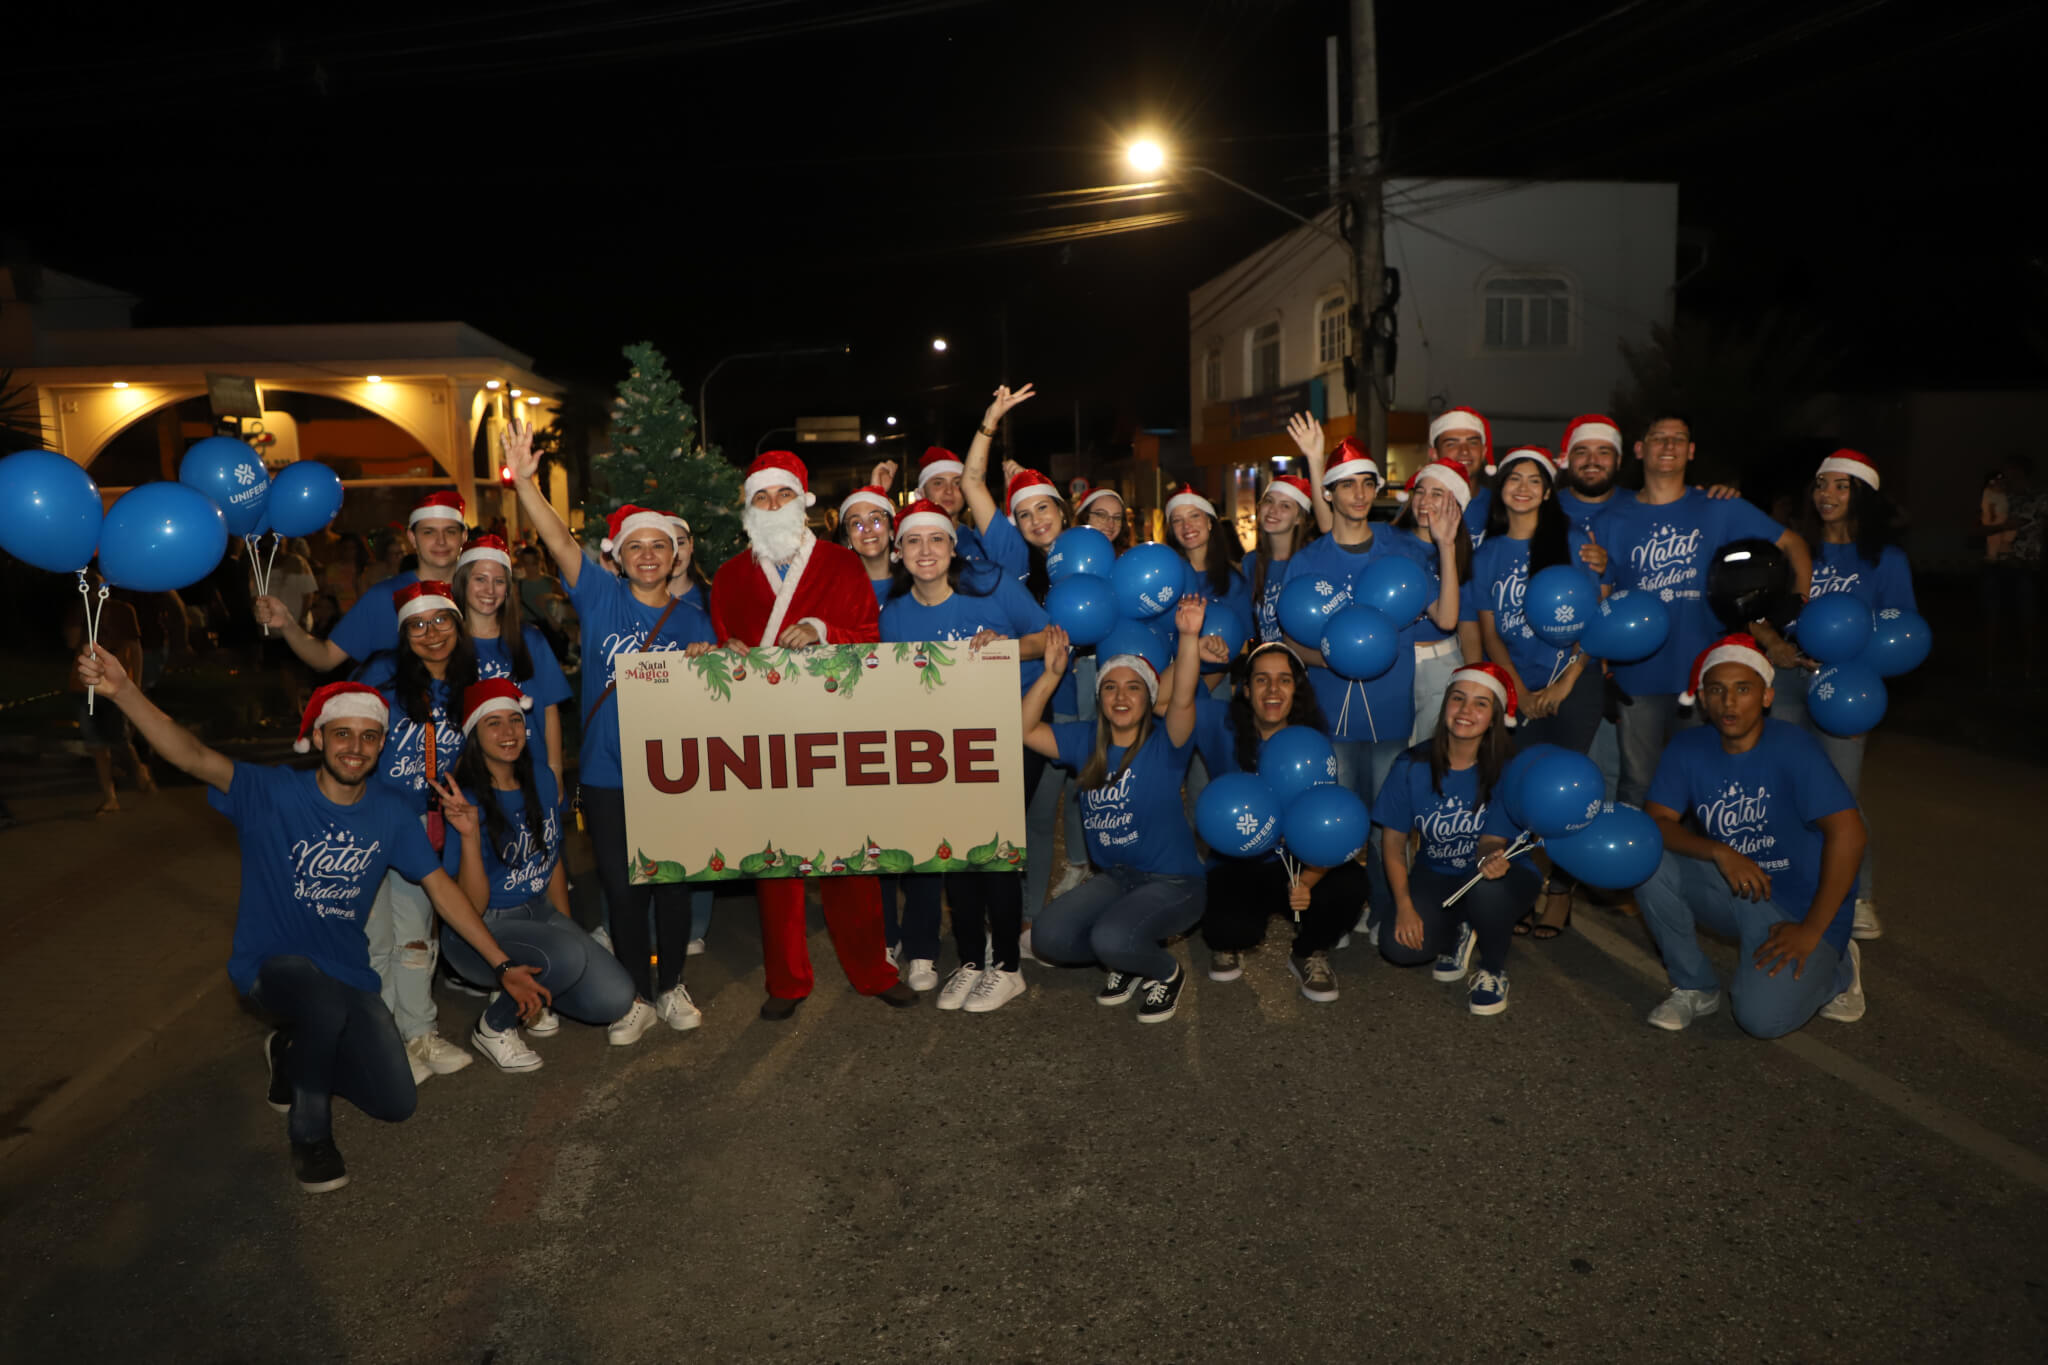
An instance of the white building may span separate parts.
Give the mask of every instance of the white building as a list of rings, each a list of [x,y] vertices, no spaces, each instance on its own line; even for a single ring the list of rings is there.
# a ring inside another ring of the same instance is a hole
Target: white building
[[[1677,185],[1664,183],[1396,180],[1386,185],[1385,261],[1400,277],[1398,351],[1387,435],[1393,478],[1405,479],[1423,457],[1428,418],[1452,405],[1473,406],[1490,417],[1497,443],[1528,441],[1554,447],[1565,422],[1580,412],[1603,410],[1625,374],[1619,344],[1646,342],[1651,325],[1669,320],[1678,244]],[[1250,489],[1252,472],[1295,452],[1283,429],[1289,413],[1304,409],[1323,419],[1332,442],[1353,431],[1352,407],[1344,387],[1350,259],[1331,209],[1318,220],[1329,232],[1300,226],[1191,292],[1189,302],[1190,386],[1194,463],[1211,492]]]

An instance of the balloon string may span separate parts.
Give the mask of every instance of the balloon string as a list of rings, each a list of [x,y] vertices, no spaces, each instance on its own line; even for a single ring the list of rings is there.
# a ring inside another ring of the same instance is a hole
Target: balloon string
[[[78,584],[85,621],[87,652],[97,659],[97,645],[101,619],[109,592],[108,586],[103,582],[99,585],[96,604],[85,570],[82,566],[77,572]],[[89,715],[94,714],[96,689],[88,684],[86,691]]]
[[[1361,700],[1364,707],[1368,729],[1374,742],[1378,742],[1380,738],[1377,733],[1377,727],[1370,708],[1369,697],[1362,681],[1357,683]]]
[[[1280,858],[1287,873],[1290,892],[1297,886],[1301,865],[1293,859],[1283,848],[1279,853]],[[1300,910],[1292,910],[1293,918],[1297,924],[1300,920]]]

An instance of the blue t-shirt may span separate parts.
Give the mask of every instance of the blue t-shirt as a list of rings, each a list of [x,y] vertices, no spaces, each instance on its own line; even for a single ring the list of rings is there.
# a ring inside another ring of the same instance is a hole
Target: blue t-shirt
[[[426,725],[413,721],[395,689],[395,657],[389,653],[376,656],[359,671],[357,680],[377,689],[389,709],[386,737],[375,778],[418,815],[426,813],[433,797],[426,778]],[[459,705],[446,681],[434,680],[428,684],[435,741],[436,776],[451,776],[466,739],[460,723]]]
[[[1260,643],[1278,642],[1283,634],[1278,617],[1278,600],[1286,582],[1288,561],[1277,560],[1269,562],[1263,590],[1256,601],[1252,600],[1253,582],[1257,561],[1256,555],[1244,559],[1238,569],[1244,582],[1245,599],[1251,606],[1255,640]]]
[[[982,557],[999,569],[1008,577],[1023,579],[1029,571],[1029,546],[1009,518],[998,512],[980,534]],[[962,547],[959,552],[966,555],[966,550]]]
[[[529,749],[542,766],[546,766],[545,709],[571,701],[574,694],[546,637],[534,625],[522,626],[522,639],[527,649],[532,667],[531,676],[523,681],[514,679],[510,654],[500,637],[473,639],[477,660],[477,673],[479,681],[497,678],[511,679],[534,703],[525,716]]]
[[[924,641],[966,642],[985,629],[1012,640],[1044,629],[1049,622],[1045,611],[1013,577],[997,578],[986,595],[977,596],[957,590],[937,606],[923,605],[910,590],[887,601],[880,612],[881,640],[895,642]],[[1024,691],[1045,672],[1041,660],[1020,660],[1020,679]]]
[[[1433,605],[1441,586],[1441,570],[1439,554],[1436,545],[1404,527],[1385,526],[1375,532],[1379,535],[1395,534],[1407,536],[1414,543],[1409,555],[1424,566],[1429,582],[1429,603]],[[1447,631],[1438,626],[1426,613],[1414,623],[1415,644],[1432,645],[1454,634],[1455,630]],[[1461,620],[1477,619],[1464,614],[1464,604],[1470,599],[1469,584],[1460,584]]]
[[[622,788],[616,692],[605,695],[613,680],[614,660],[624,653],[679,651],[691,643],[716,641],[709,616],[688,598],[676,598],[656,640],[647,639],[665,609],[640,603],[626,582],[608,573],[587,552],[575,585],[568,590],[571,602],[581,619],[583,660],[581,708],[591,719],[583,727],[580,751],[580,779],[588,786]]]
[[[1492,489],[1480,486],[1474,490],[1464,511],[1464,522],[1475,549],[1485,541],[1488,514],[1492,501]]]
[[[1690,727],[1671,736],[1648,789],[1647,801],[1691,817],[1704,837],[1726,844],[1755,862],[1772,880],[1771,901],[1794,920],[1803,919],[1818,890],[1825,840],[1816,822],[1857,804],[1818,741],[1801,726],[1767,717],[1759,742],[1746,753],[1728,754],[1712,726]],[[1853,925],[1855,892],[1853,884],[1825,930],[1825,941],[1844,951]]]
[[[1861,557],[1853,543],[1825,543],[1815,548],[1810,598],[1836,592],[1851,592],[1874,612],[1889,608],[1917,612],[1917,608],[1909,561],[1904,551],[1895,546],[1885,546],[1876,565]]]
[[[418,572],[407,570],[381,580],[364,589],[353,606],[333,627],[328,638],[351,658],[359,662],[366,661],[379,652],[392,649],[398,642],[398,624],[394,599],[398,591],[419,581]]]
[[[502,847],[493,845],[481,813],[482,792],[465,790],[468,801],[479,806],[479,851],[489,890],[487,910],[517,907],[545,894],[562,852],[560,798],[550,769],[544,762],[534,765],[535,781],[544,814],[542,831],[537,838],[528,827],[523,792],[495,790],[489,793],[507,818],[507,841]],[[444,846],[442,866],[459,883],[464,837],[451,828]]]
[[[1212,779],[1243,770],[1236,757],[1236,733],[1230,719],[1231,703],[1228,698],[1218,699],[1204,687],[1198,689],[1196,695],[1196,726],[1194,734],[1195,745]]]
[[[1706,573],[1718,548],[1747,537],[1776,541],[1784,529],[1748,501],[1738,498],[1714,499],[1698,488],[1688,488],[1682,497],[1668,504],[1614,503],[1601,519],[1600,530],[1610,555],[1609,577],[1618,587],[1650,592],[1664,602],[1672,623],[1664,645],[1645,660],[1611,666],[1618,685],[1634,696],[1684,692],[1692,664],[1702,650],[1727,630],[1714,615],[1706,599]]]
[[[955,525],[956,551],[961,557],[972,560],[987,560],[991,558],[980,532],[971,525],[960,523]]]
[[[1152,731],[1127,770],[1100,789],[1076,792],[1081,801],[1082,821],[1092,860],[1102,868],[1126,867],[1154,876],[1195,877],[1204,874],[1182,800],[1182,785],[1195,747],[1193,741],[1174,747],[1162,721],[1154,721]],[[1096,739],[1095,721],[1053,724],[1060,765],[1078,773],[1092,755]],[[1124,746],[1111,745],[1107,750],[1109,774],[1116,774],[1125,754]]]
[[[1597,525],[1610,509],[1623,504],[1635,502],[1635,494],[1630,490],[1617,488],[1604,500],[1597,502],[1588,501],[1571,490],[1560,485],[1555,490],[1553,495],[1558,505],[1566,514],[1574,529],[1605,545],[1605,536],[1597,530]]]
[[[364,922],[388,868],[417,883],[440,867],[416,814],[375,782],[366,783],[357,802],[344,806],[326,799],[317,785],[318,772],[235,762],[228,790],[208,789],[207,802],[236,825],[241,845],[241,881],[228,974],[244,995],[254,986],[262,961],[274,956],[305,955],[324,973],[358,990],[378,992],[379,980],[370,964]]]
[[[1417,622],[1402,627],[1393,668],[1378,678],[1363,682],[1343,679],[1324,666],[1310,666],[1307,672],[1336,742],[1406,739],[1413,723],[1414,644],[1423,637]],[[1424,564],[1424,550],[1432,568],[1436,551],[1403,532],[1382,526],[1375,528],[1371,544],[1363,553],[1339,545],[1334,536],[1323,536],[1296,552],[1286,563],[1288,580],[1309,574],[1337,585],[1342,603],[1349,603],[1353,578],[1377,558],[1396,554]],[[1301,641],[1313,650],[1318,641]]]
[[[1184,560],[1183,595],[1198,595],[1213,602],[1220,601],[1248,622],[1253,622],[1253,607],[1248,580],[1244,576],[1242,563],[1231,571],[1225,593],[1219,598],[1215,595],[1206,570],[1196,570],[1190,562]],[[1163,617],[1170,620],[1174,614],[1170,607]],[[1224,527],[1218,526],[1216,534],[1225,534]]]
[[[1372,822],[1388,830],[1411,832],[1421,837],[1416,859],[1442,875],[1468,875],[1477,869],[1477,843],[1482,834],[1499,832],[1487,826],[1488,804],[1479,802],[1478,767],[1446,771],[1441,794],[1433,789],[1427,745],[1407,751],[1397,758],[1372,807]]]
[[[894,582],[893,574],[879,579],[871,578],[870,582],[876,598],[878,608],[886,602]]]
[[[1525,618],[1524,603],[1529,577],[1529,542],[1504,535],[1490,538],[1474,555],[1472,591],[1461,594],[1461,617],[1476,621],[1482,610],[1494,613],[1496,630],[1526,688],[1534,690],[1546,687],[1563,672],[1571,657],[1572,647],[1558,648],[1540,639]],[[1585,568],[1578,554],[1588,539],[1576,530],[1567,530],[1569,565]]]

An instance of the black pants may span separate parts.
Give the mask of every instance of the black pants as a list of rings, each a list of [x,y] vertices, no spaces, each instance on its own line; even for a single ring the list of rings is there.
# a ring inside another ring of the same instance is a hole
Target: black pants
[[[682,888],[631,884],[623,789],[580,785],[581,806],[594,846],[597,873],[611,911],[614,953],[632,979],[639,997],[650,1000],[681,982],[690,936],[689,900]],[[654,916],[654,932],[649,934],[650,905]],[[658,967],[651,967],[649,960],[658,953]]]
[[[1462,885],[1469,874],[1447,877],[1418,861],[1411,865],[1409,876],[1410,898],[1425,928],[1422,947],[1410,949],[1394,937],[1399,913],[1391,908],[1379,925],[1379,948],[1384,958],[1395,965],[1412,966],[1431,962],[1450,951],[1457,940],[1459,923],[1469,923],[1477,936],[1477,953],[1481,966],[1492,972],[1503,971],[1513,940],[1513,925],[1527,909],[1539,881],[1536,871],[1518,860],[1503,878],[1481,881],[1448,909],[1442,902]]]
[[[1264,941],[1269,918],[1276,914],[1293,916],[1288,904],[1289,886],[1286,870],[1277,859],[1220,858],[1207,874],[1207,898],[1201,928],[1204,941],[1213,951],[1243,951]],[[1309,908],[1301,913],[1291,951],[1297,956],[1330,949],[1358,921],[1368,894],[1367,870],[1352,860],[1333,868],[1311,889]]]
[[[1588,753],[1602,720],[1605,697],[1605,679],[1597,661],[1589,661],[1582,669],[1577,681],[1556,712],[1548,716],[1524,721],[1515,732],[1519,748],[1548,743],[1581,754]],[[1524,678],[1532,686],[1541,686],[1534,678]]]
[[[961,963],[1014,972],[1020,969],[1023,892],[1020,872],[947,872],[944,885]]]
[[[339,1095],[373,1118],[396,1123],[413,1114],[417,1096],[408,1060],[393,1017],[376,992],[354,988],[330,977],[303,955],[269,957],[262,962],[249,998],[279,1022],[284,1042],[282,1067],[294,1093],[287,1126],[291,1141],[310,1144],[331,1137],[331,1099]]]

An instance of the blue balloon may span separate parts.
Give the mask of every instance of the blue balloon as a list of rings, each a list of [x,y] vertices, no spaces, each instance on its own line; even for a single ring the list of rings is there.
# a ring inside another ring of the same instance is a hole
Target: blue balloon
[[[1164,646],[1150,622],[1120,620],[1096,645],[1096,658],[1100,661],[1127,654],[1143,657],[1157,671],[1163,674],[1172,658],[1172,651]]]
[[[1670,616],[1664,604],[1653,592],[1624,589],[1612,593],[1600,603],[1580,642],[1587,656],[1614,662],[1632,662],[1647,658],[1662,646],[1670,630]]]
[[[1605,890],[1621,890],[1639,886],[1656,872],[1664,852],[1661,832],[1651,816],[1633,806],[1604,804],[1600,812],[1585,830],[1564,837],[1544,840],[1544,849],[1555,864],[1586,885]]]
[[[1118,623],[1115,592],[1109,580],[1093,574],[1072,574],[1051,586],[1044,603],[1050,620],[1066,631],[1073,644],[1079,646],[1097,645]]]
[[[1544,755],[1530,764],[1518,782],[1517,795],[1525,828],[1545,839],[1577,833],[1587,828],[1599,813],[1604,799],[1605,783],[1597,765],[1588,756],[1566,750]]]
[[[1374,606],[1355,603],[1338,610],[1326,620],[1318,645],[1328,667],[1339,676],[1353,680],[1368,680],[1380,677],[1393,667],[1402,646],[1398,629],[1385,612]]]
[[[343,489],[340,479],[331,469],[317,461],[302,460],[285,467],[272,482],[268,510],[271,530],[288,537],[311,535],[325,528],[339,512],[343,501]]]
[[[1184,563],[1174,551],[1162,544],[1144,544],[1133,547],[1116,560],[1111,576],[1121,615],[1143,621],[1158,616],[1177,603],[1184,585]]]
[[[1111,572],[1116,557],[1112,541],[1100,531],[1088,526],[1077,526],[1062,532],[1047,551],[1046,565],[1049,581],[1056,583],[1071,575],[1082,574],[1106,576]]]
[[[1337,776],[1337,763],[1332,742],[1326,735],[1310,726],[1289,724],[1260,743],[1257,762],[1259,775],[1270,783],[1284,810],[1290,808],[1294,800],[1312,787],[1335,783]]]
[[[1306,643],[1320,640],[1326,618],[1350,602],[1345,585],[1310,573],[1306,573],[1289,579],[1282,588],[1276,608],[1281,626],[1286,635],[1299,642]]]
[[[1523,604],[1525,620],[1538,637],[1556,647],[1562,648],[1577,642],[1595,616],[1600,602],[1598,582],[1589,571],[1575,564],[1561,564],[1542,569],[1528,583]]]
[[[1874,618],[1869,608],[1851,593],[1835,592],[1812,599],[1802,609],[1793,627],[1800,650],[1823,664],[1845,663],[1857,659],[1869,643],[1874,629]]]
[[[84,567],[92,557],[102,530],[103,500],[95,482],[82,466],[55,452],[32,450],[13,454],[0,461],[0,548],[33,566],[65,574]]]
[[[1832,736],[1849,737],[1868,733],[1883,719],[1888,703],[1887,689],[1876,669],[1861,661],[1854,663],[1831,665],[1816,673],[1808,683],[1807,702],[1808,712],[1818,727]]]
[[[1251,858],[1267,852],[1279,841],[1282,804],[1267,781],[1258,775],[1239,772],[1218,776],[1205,787],[1196,801],[1196,830],[1212,851],[1231,858]]]
[[[1925,661],[1931,650],[1931,631],[1925,619],[1918,612],[1897,608],[1883,608],[1877,613],[1871,638],[1863,652],[1855,661],[1872,667],[1881,677],[1893,677],[1909,671]],[[5,500],[0,498],[0,510],[5,508]]]
[[[271,490],[270,476],[255,452],[247,443],[231,437],[217,436],[203,439],[188,448],[180,462],[177,481],[207,496],[221,510],[230,534],[240,536],[254,534],[267,505]]]
[[[99,557],[101,572],[114,586],[149,592],[168,591],[187,587],[214,571],[226,550],[228,532],[222,512],[206,495],[181,483],[158,481],[137,486],[121,496],[105,514]]]
[[[1289,852],[1303,864],[1318,867],[1335,867],[1355,856],[1369,838],[1370,820],[1365,802],[1351,789],[1335,785],[1318,785],[1303,793],[1286,807],[1282,821],[1283,838]]]
[[[1529,769],[1546,754],[1572,752],[1556,745],[1536,744],[1525,748],[1509,761],[1489,797],[1489,802],[1499,801],[1517,829],[1527,829],[1526,814],[1521,801],[1521,784]]]
[[[1436,586],[1421,566],[1403,555],[1393,554],[1375,558],[1354,580],[1351,597],[1353,602],[1379,609],[1397,629],[1407,627],[1419,617],[1436,595]]]
[[[1233,662],[1241,654],[1252,633],[1251,623],[1244,613],[1234,606],[1218,600],[1211,600],[1207,606],[1203,624],[1199,632],[1202,637],[1220,637]],[[1229,663],[1216,663],[1205,659],[1202,664],[1203,671],[1218,671],[1230,667]]]

